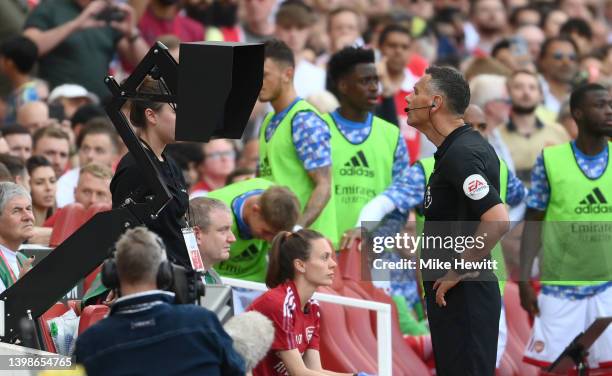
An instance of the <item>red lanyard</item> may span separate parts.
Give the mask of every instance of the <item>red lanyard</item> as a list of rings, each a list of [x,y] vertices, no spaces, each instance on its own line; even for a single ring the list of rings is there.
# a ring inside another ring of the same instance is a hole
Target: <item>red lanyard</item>
[[[5,264],[9,272],[12,279],[12,281],[14,284],[17,280],[17,279],[13,271],[11,266],[5,256],[3,251],[0,248],[0,256]]]

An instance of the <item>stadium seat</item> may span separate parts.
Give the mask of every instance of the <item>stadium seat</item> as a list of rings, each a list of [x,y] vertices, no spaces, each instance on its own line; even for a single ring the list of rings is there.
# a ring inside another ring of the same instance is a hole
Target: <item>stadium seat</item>
[[[381,290],[376,288],[372,284],[372,290],[367,292],[369,293],[373,301],[375,301],[390,304],[392,309],[392,337],[393,357],[403,362],[404,365],[409,367],[410,371],[407,375],[413,375],[417,376],[429,374],[428,368],[423,361],[405,342],[399,326],[398,314],[393,299]],[[361,287],[366,287],[369,285],[364,283]],[[376,331],[375,326],[373,331]]]
[[[52,339],[51,333],[48,325],[48,321],[54,318],[61,316],[69,310],[70,308],[66,305],[64,303],[58,302],[43,314],[39,318],[39,322],[43,344],[42,342],[43,349],[49,352],[58,353]]]
[[[93,204],[87,209],[86,214],[86,221],[93,217],[96,213],[108,211],[112,209],[112,205],[111,204],[103,203],[95,203],[97,204]]]
[[[79,335],[85,331],[88,328],[105,317],[109,311],[109,307],[105,305],[91,305],[85,307],[82,312],[80,318],[78,332]]]
[[[74,311],[78,317],[79,315],[80,317],[81,309],[81,301],[79,300],[68,300],[67,303],[68,307]]]
[[[368,311],[360,308],[350,307],[344,307],[345,315],[349,334],[353,339],[356,344],[360,348],[367,358],[371,359],[372,363],[377,364],[377,339],[371,328],[370,321],[370,316]],[[342,291],[341,295],[346,297],[358,299],[364,299],[363,297],[346,286]]]
[[[322,316],[320,333],[321,341],[321,358],[324,368],[338,372],[353,372],[358,369],[358,370],[370,373],[375,373],[377,369],[376,363],[367,358],[361,350],[356,346],[347,329],[347,325],[344,307],[334,304],[323,302],[319,302]],[[318,291],[328,294],[337,295],[335,291],[330,288],[322,288]]]
[[[349,332],[357,344],[361,346],[367,354],[371,356],[376,363],[377,355],[377,338],[372,329],[370,316],[369,312],[359,308],[345,307],[346,314]],[[410,367],[395,356],[393,358],[393,374],[412,375]],[[351,289],[347,283],[341,295],[353,298],[370,300],[368,296],[364,296]]]
[[[341,272],[342,278],[356,281],[367,280],[371,280],[369,269],[361,271],[362,258],[362,254],[360,250],[360,242],[355,242],[352,248],[341,250],[338,255],[338,266]]]
[[[84,224],[97,213],[110,210],[112,205],[108,204],[95,204],[86,209],[80,203],[74,203],[58,209],[57,218],[51,234],[50,243],[50,247],[56,247],[69,237]]]
[[[352,291],[359,294],[355,297],[390,304],[392,309],[392,341],[394,365],[394,374],[411,375],[419,376],[429,374],[428,368],[424,363],[404,341],[399,325],[398,316],[395,304],[391,298],[381,290],[374,287],[369,278],[369,270],[361,271],[362,259],[362,255],[359,248],[359,244],[355,244],[352,248],[343,250],[339,252],[338,263],[339,273],[342,277],[343,281],[342,285],[335,283],[332,287],[343,295],[345,295],[345,291]],[[376,333],[376,316],[375,312],[371,312],[371,327],[374,334]],[[357,312],[352,310],[346,310],[350,314]]]
[[[57,216],[50,239],[50,247],[56,247],[71,235],[87,221],[84,219],[86,212],[85,208],[80,203],[74,203],[58,209]]]

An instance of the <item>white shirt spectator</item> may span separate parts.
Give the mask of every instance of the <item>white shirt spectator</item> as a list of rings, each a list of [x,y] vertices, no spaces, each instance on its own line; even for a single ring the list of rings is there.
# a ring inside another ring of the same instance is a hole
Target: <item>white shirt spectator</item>
[[[80,172],[80,168],[73,168],[61,176],[57,182],[57,188],[56,197],[57,207],[60,208],[75,202],[74,191],[78,183]]]
[[[550,92],[550,88],[546,80],[542,77],[540,77],[540,81],[541,85],[545,108],[556,115],[560,112],[562,103]],[[568,94],[569,96],[569,91]]]
[[[321,68],[305,60],[301,60],[297,65],[294,77],[294,85],[297,95],[302,98],[306,98],[311,95],[325,90],[326,72]]]

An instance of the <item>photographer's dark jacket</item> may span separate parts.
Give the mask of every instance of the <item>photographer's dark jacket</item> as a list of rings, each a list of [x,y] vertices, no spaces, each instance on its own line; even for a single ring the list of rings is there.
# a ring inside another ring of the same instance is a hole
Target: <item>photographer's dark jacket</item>
[[[109,317],[98,322],[78,337],[75,353],[77,363],[84,365],[89,376],[105,375],[205,375],[209,376],[224,375],[245,375],[244,361],[233,349],[232,340],[224,330],[214,313],[204,308],[194,305],[173,305],[174,294],[157,290],[121,297],[112,306]]]

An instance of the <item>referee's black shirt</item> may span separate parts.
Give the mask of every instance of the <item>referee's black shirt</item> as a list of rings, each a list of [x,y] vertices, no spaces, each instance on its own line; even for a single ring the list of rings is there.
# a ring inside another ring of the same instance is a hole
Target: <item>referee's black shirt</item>
[[[425,193],[424,204],[425,225],[424,230],[425,236],[473,236],[483,213],[492,207],[502,202],[499,193],[499,160],[494,150],[486,140],[469,126],[465,125],[453,131],[442,143],[435,154],[435,161],[434,170],[428,182]],[[424,246],[422,255],[425,260],[432,257],[445,261],[450,261],[459,255],[453,250],[434,248]],[[425,280],[434,281],[445,274],[448,270],[435,270],[429,271],[423,270]]]

